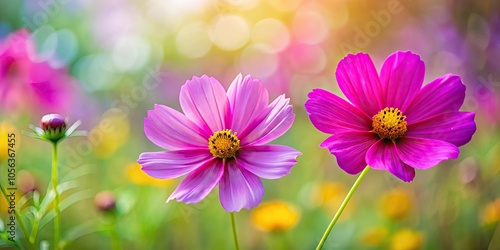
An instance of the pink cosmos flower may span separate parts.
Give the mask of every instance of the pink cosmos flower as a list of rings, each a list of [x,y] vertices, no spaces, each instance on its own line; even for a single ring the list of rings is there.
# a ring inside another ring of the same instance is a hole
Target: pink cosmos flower
[[[473,113],[459,111],[465,97],[465,86],[458,75],[447,74],[422,87],[425,67],[419,56],[409,52],[397,52],[386,58],[379,76],[370,57],[363,53],[347,56],[339,62],[336,72],[336,77],[340,88],[350,102],[324,90],[316,89],[309,93],[309,99],[305,105],[314,126],[321,131],[332,135],[319,146],[329,149],[330,153],[334,154],[340,167],[349,174],[357,174],[368,165],[373,169],[386,170],[406,182],[414,180],[415,169],[429,169],[444,160],[457,158],[459,154],[458,147],[469,142],[476,129]]]
[[[36,61],[37,55],[34,42],[27,30],[20,30],[11,34],[4,40],[0,42],[0,107],[14,112],[22,110],[27,111],[37,110],[40,113],[46,113],[50,112],[63,113],[70,107],[73,99],[74,99],[72,81],[71,77],[66,74],[63,69],[55,69],[51,67],[47,61]]]
[[[144,172],[153,177],[161,179],[175,178],[188,174],[167,200],[175,200],[187,203],[197,203],[208,195],[215,186],[219,184],[220,203],[227,212],[239,211],[243,208],[249,209],[260,204],[264,191],[260,178],[273,179],[282,177],[290,172],[290,168],[296,164],[296,158],[301,152],[286,146],[265,144],[283,135],[292,125],[294,118],[289,100],[282,95],[269,104],[269,94],[259,80],[253,79],[249,76],[243,77],[239,74],[232,82],[227,92],[215,78],[204,75],[200,78],[194,77],[183,85],[180,92],[180,104],[184,114],[163,105],[155,105],[154,110],[148,111],[148,116],[144,121],[144,130],[146,135],[152,142],[167,150],[162,152],[147,152],[140,155],[138,161]]]

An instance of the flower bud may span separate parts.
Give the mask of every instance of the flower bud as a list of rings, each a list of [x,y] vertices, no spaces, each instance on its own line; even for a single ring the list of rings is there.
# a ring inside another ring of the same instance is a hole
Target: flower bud
[[[109,191],[100,191],[95,197],[95,205],[98,210],[102,212],[113,212],[116,208],[116,200],[114,195],[113,192]]]
[[[17,181],[19,190],[20,190],[22,194],[26,194],[31,193],[35,191],[40,191],[38,187],[36,177],[30,172],[26,170],[21,170],[18,175]]]
[[[41,122],[41,127],[44,132],[44,134],[45,138],[51,141],[56,142],[63,138],[65,136],[66,128],[66,122],[64,118],[60,115],[58,114],[47,114],[42,117]]]

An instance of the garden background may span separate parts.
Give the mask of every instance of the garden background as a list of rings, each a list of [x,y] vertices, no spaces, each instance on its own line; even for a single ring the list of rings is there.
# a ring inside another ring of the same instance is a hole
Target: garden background
[[[242,249],[313,249],[355,178],[339,169],[334,156],[318,146],[327,136],[313,127],[304,108],[308,92],[315,88],[322,88],[341,95],[334,76],[337,62],[349,53],[365,52],[370,54],[378,70],[386,57],[397,50],[409,50],[420,55],[426,66],[425,84],[447,73],[459,74],[468,90],[462,110],[476,112],[477,130],[470,143],[460,148],[460,157],[424,171],[418,171],[414,181],[406,184],[385,171],[370,171],[327,241],[325,249],[489,249],[500,249],[500,69],[500,1],[439,0],[433,1],[391,0],[387,1],[299,0],[153,0],[143,1],[121,0],[51,0],[29,1],[0,0],[0,55],[15,34],[34,42],[28,58],[39,67],[35,76],[22,67],[7,69],[0,80],[0,174],[3,185],[7,183],[7,135],[15,132],[17,204],[25,213],[35,201],[27,197],[45,196],[50,188],[51,150],[47,143],[24,135],[30,124],[38,125],[43,114],[57,112],[67,117],[70,124],[81,119],[80,129],[88,131],[88,137],[69,138],[60,144],[59,159],[61,182],[69,181],[70,188],[62,196],[68,205],[62,213],[62,231],[67,249],[110,249],[114,238],[123,249],[233,249],[229,217],[220,204],[216,189],[199,204],[164,203],[181,180],[155,180],[142,173],[136,161],[141,152],[161,150],[147,139],[143,131],[143,120],[156,102],[180,110],[178,98],[180,86],[193,76],[209,75],[217,78],[226,88],[238,73],[249,74],[263,82],[273,99],[284,92],[290,99],[296,117],[293,127],[276,142],[293,147],[303,152],[289,175],[277,180],[264,180],[265,192],[263,203],[274,201],[281,205],[284,212],[254,208],[236,213],[236,223]],[[97,209],[95,195],[108,189],[116,200],[116,207],[106,212]],[[0,239],[8,248],[8,205],[2,197],[0,204]],[[51,220],[39,230],[35,244],[42,246],[53,241]],[[49,87],[34,88],[22,80],[39,76]],[[28,229],[32,217],[25,218]],[[15,235],[25,241],[20,231]]]

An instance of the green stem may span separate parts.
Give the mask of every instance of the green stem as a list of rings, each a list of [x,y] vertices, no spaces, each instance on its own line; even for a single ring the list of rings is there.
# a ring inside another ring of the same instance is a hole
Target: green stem
[[[28,237],[27,230],[21,217],[21,216],[18,215],[20,211],[21,210],[17,210],[16,213],[17,221],[20,227],[22,232],[25,237]],[[34,249],[33,245],[29,244],[28,245],[30,249]]]
[[[40,219],[37,214],[35,216],[32,227],[31,233],[29,237],[29,240],[30,244],[35,245],[37,236],[39,223]]]
[[[55,142],[54,144],[53,142],[52,161],[52,186],[54,190],[55,194],[54,207],[55,212],[54,223],[54,249],[59,249],[60,233],[60,212],[59,207],[60,199],[59,194],[57,189],[58,181],[58,176],[57,155],[57,142]]]
[[[26,238],[28,237],[28,233],[23,221],[20,215],[20,211],[17,207],[15,213],[17,221],[24,236]],[[7,202],[9,202],[8,196],[7,195],[0,182],[0,189],[3,195]],[[30,249],[34,249],[33,245],[29,242],[28,242],[29,244],[28,245]]]
[[[113,250],[118,250],[122,249],[120,239],[116,225],[117,225],[117,219],[115,214],[111,215],[113,216],[110,226],[111,233],[112,247]]]
[[[353,185],[344,199],[341,205],[333,218],[316,248],[316,250],[320,250],[323,246],[330,233],[337,221],[341,215],[344,209],[348,203],[350,199],[359,185],[361,181],[364,177],[370,168],[369,166],[366,166]]]
[[[238,238],[237,235],[235,221],[234,217],[234,213],[232,211],[230,214],[232,229],[234,241],[235,247],[236,250],[239,250]]]

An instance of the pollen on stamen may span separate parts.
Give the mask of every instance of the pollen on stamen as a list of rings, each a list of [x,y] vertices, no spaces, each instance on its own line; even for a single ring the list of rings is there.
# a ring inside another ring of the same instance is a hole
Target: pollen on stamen
[[[215,157],[225,159],[233,158],[240,147],[240,142],[236,135],[236,132],[232,133],[231,129],[225,129],[227,130],[218,131],[213,134],[209,139],[209,145],[210,153]]]
[[[373,132],[377,133],[380,138],[386,138],[392,140],[402,137],[406,133],[407,129],[407,123],[405,120],[406,118],[398,108],[389,108],[387,107],[382,110],[372,117],[372,122]]]

